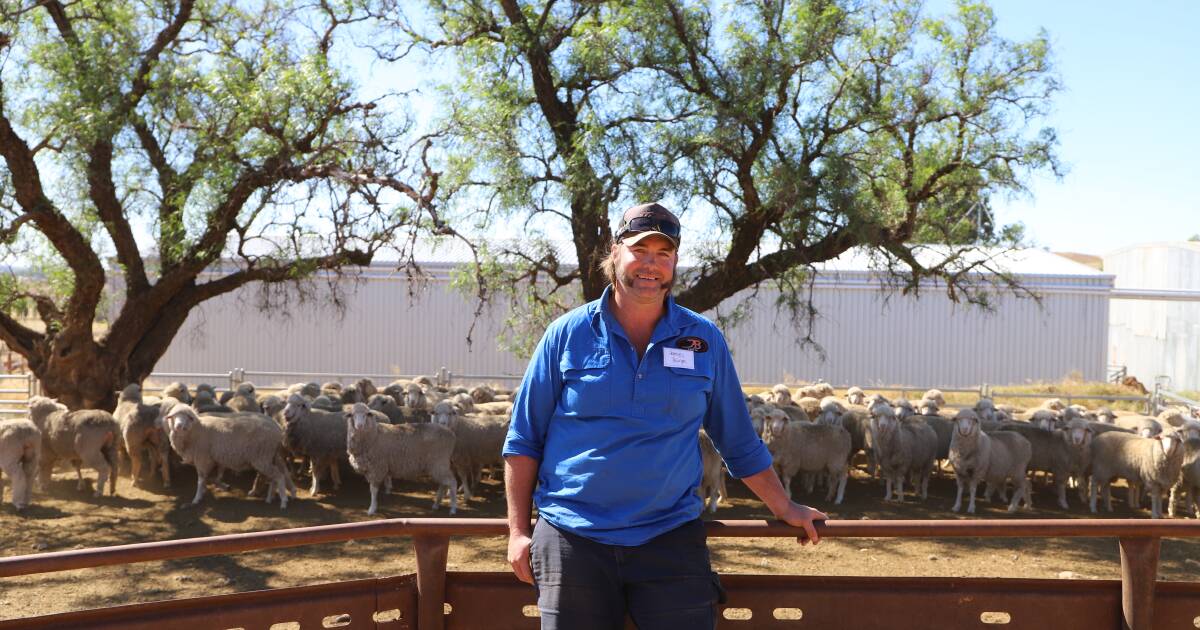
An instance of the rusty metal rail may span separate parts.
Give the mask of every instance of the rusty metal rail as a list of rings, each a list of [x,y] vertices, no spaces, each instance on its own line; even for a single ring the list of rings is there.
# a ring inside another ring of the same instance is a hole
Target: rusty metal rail
[[[1161,627],[1200,627],[1200,584],[1156,583],[1160,538],[1200,538],[1200,521],[1092,520],[1061,519],[1015,520],[922,520],[828,521],[818,526],[822,538],[955,537],[1110,537],[1120,541],[1121,581],[1024,580],[927,578],[822,578],[790,576],[722,576],[731,595],[727,609],[748,610],[754,621],[743,628],[796,627],[778,605],[799,602],[806,627],[818,619],[861,627],[935,627],[934,616],[942,613],[945,624],[972,618],[980,624],[979,605],[969,605],[981,597],[1021,612],[1015,620],[1003,621],[1011,628],[1037,628],[1053,621],[1056,628],[1124,627],[1139,630]],[[372,628],[385,624],[360,611],[396,602],[398,629],[474,628],[473,622],[486,619],[495,627],[536,627],[536,619],[521,613],[521,604],[532,604],[532,590],[503,573],[446,573],[446,558],[451,537],[504,536],[508,531],[502,519],[433,519],[395,519],[135,544],[0,558],[0,578],[141,562],[227,554],[379,537],[412,536],[417,560],[414,589],[413,578],[364,581],[356,600],[347,583],[148,604],[0,622],[0,628],[136,628],[188,618],[190,626],[215,606],[248,611],[257,622],[279,612],[285,600],[291,617],[303,616],[304,601],[344,601],[360,614],[345,616],[355,620],[337,627]],[[713,521],[708,524],[709,537],[796,537],[802,531],[774,521]],[[945,600],[950,609],[923,611],[920,619],[871,623],[869,615],[913,606],[915,596],[927,603]],[[866,597],[843,611],[831,605],[841,593]],[[1162,602],[1163,621],[1188,622],[1188,626],[1153,624],[1156,602]],[[213,618],[214,627],[229,628],[235,617]]]

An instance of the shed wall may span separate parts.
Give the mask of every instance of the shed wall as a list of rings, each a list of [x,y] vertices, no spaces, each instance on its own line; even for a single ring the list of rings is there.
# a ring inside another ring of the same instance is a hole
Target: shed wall
[[[1184,390],[1200,390],[1200,303],[1167,301],[1113,300],[1110,313],[1109,354],[1111,363],[1127,366],[1129,373],[1148,384],[1159,375],[1170,375],[1173,388]],[[1175,289],[1200,290],[1200,245],[1189,243],[1163,243],[1124,248],[1104,257],[1105,272],[1116,274],[1116,286],[1120,288]]]
[[[951,303],[942,290],[928,289],[917,299],[895,295],[890,300],[864,276],[842,272],[818,281],[813,300],[821,314],[814,333],[826,352],[824,363],[816,351],[802,349],[794,342],[798,334],[775,303],[775,292],[761,290],[749,319],[727,334],[743,383],[763,383],[821,378],[836,384],[934,386],[968,386],[1059,379],[1075,371],[1090,379],[1104,378],[1108,311],[1107,280],[1094,278],[1032,279],[1053,289],[1045,291],[1041,309],[1035,300],[1001,297],[993,314]],[[500,316],[480,318],[471,348],[464,342],[474,309],[472,301],[449,287],[445,276],[431,280],[413,300],[406,279],[381,276],[361,281],[341,317],[327,308],[295,308],[288,318],[270,317],[256,310],[251,287],[204,304],[192,314],[154,372],[219,373],[235,369],[336,374],[431,374],[444,365],[456,374],[522,375],[526,363],[495,347]]]

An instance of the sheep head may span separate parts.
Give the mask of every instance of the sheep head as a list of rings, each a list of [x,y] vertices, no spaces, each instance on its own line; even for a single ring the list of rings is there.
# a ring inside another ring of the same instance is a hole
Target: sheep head
[[[1094,432],[1087,420],[1080,418],[1074,418],[1068,422],[1062,430],[1063,437],[1067,441],[1068,445],[1080,449],[1086,449],[1094,436]]]
[[[448,426],[453,422],[454,418],[457,414],[457,410],[452,402],[444,400],[435,404],[431,416],[431,421],[444,426]]]
[[[298,394],[292,394],[289,397],[283,409],[283,416],[287,424],[293,424],[309,413],[311,409],[311,403],[305,398]]]
[[[140,384],[136,383],[129,383],[122,391],[119,397],[119,402],[142,402],[142,390]]]
[[[363,403],[356,403],[343,413],[347,423],[347,439],[348,445],[352,444],[358,437],[372,434],[378,430],[378,423],[374,415],[367,405]]]
[[[1054,430],[1057,426],[1059,419],[1058,414],[1048,409],[1040,409],[1035,412],[1031,418],[1031,423],[1040,428],[1047,430]]]
[[[58,402],[54,399],[40,396],[34,396],[29,398],[27,404],[29,411],[30,419],[41,429],[45,421],[50,415],[60,412],[67,412],[67,407]]]
[[[847,391],[846,397],[848,402],[855,405],[861,405],[864,403],[866,396],[864,391],[860,388],[856,386],[852,386]]]
[[[773,438],[780,436],[786,428],[788,421],[788,417],[786,413],[779,409],[775,408],[770,408],[764,412],[764,421],[763,436],[764,440],[769,442]]]
[[[248,382],[243,382],[238,385],[235,391],[237,395],[247,396],[253,398],[256,391],[254,385]]]
[[[923,399],[934,401],[940,407],[945,406],[946,402],[943,393],[937,389],[930,389],[923,395]]]
[[[974,435],[979,433],[981,428],[979,416],[973,409],[962,409],[957,412],[954,419],[957,432],[964,437]]]
[[[1098,421],[1108,424],[1112,424],[1115,422],[1116,414],[1110,408],[1102,407],[1097,413]]]
[[[1048,409],[1055,411],[1062,411],[1066,406],[1061,399],[1053,398],[1042,401],[1041,408]]]
[[[199,383],[196,388],[196,392],[197,396],[202,392],[208,392],[210,397],[215,398],[216,394],[216,390],[211,384],[205,383]]]
[[[426,395],[423,389],[418,385],[414,383],[407,388],[405,398],[405,406],[416,409],[421,409],[425,407],[426,399]]]
[[[876,431],[882,434],[889,434],[898,427],[900,422],[891,406],[887,404],[878,404],[871,408],[872,418],[872,425]]]
[[[911,402],[905,399],[899,399],[894,405],[894,410],[898,418],[902,420],[917,414]]]
[[[181,382],[173,382],[166,387],[163,391],[164,398],[173,398],[181,402],[190,403],[192,398],[186,385]]]
[[[191,406],[181,403],[174,406],[164,418],[164,428],[168,433],[172,445],[181,443],[199,423],[199,416]]]
[[[495,392],[488,386],[476,386],[469,391],[470,395],[474,402],[479,403],[490,402],[494,400],[495,396]]]

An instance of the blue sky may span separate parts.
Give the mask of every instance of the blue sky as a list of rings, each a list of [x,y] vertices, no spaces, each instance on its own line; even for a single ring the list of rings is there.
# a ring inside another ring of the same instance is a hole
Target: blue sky
[[[1034,181],[1033,199],[997,202],[998,217],[1002,222],[1022,221],[1034,242],[1057,251],[1077,251],[1099,254],[1133,243],[1185,239],[1200,232],[1200,40],[1200,2],[1180,0],[1151,2],[994,0],[993,7],[1001,33],[1010,38],[1026,39],[1042,27],[1048,31],[1065,89],[1056,97],[1056,109],[1049,123],[1059,131],[1061,158],[1069,172],[1060,180],[1047,176]],[[929,5],[932,10],[951,4],[939,2]]]
[[[1023,222],[1031,243],[1057,251],[1075,251],[1099,255],[1132,243],[1186,239],[1200,232],[1200,57],[1200,0],[1153,0],[1146,2],[1103,0],[991,0],[1001,35],[1021,41],[1046,28],[1064,89],[1056,97],[1054,111],[1047,123],[1059,131],[1059,155],[1067,173],[1060,179],[1048,174],[1033,180],[1031,197],[993,200],[1000,223]],[[413,64],[414,73],[397,81],[409,88],[419,84],[430,69]],[[954,0],[928,0],[927,9],[930,14],[952,11]],[[414,104],[422,114],[430,113],[429,102],[419,98]]]

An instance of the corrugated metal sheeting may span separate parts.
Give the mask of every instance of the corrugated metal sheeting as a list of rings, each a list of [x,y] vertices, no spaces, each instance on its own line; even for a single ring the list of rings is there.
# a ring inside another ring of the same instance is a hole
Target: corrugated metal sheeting
[[[1110,362],[1127,366],[1129,373],[1148,383],[1159,375],[1170,375],[1172,387],[1182,390],[1200,390],[1200,302],[1113,300],[1110,314],[1109,347]],[[1200,243],[1186,242],[1144,244],[1119,249],[1104,256],[1105,271],[1117,275],[1117,288],[1200,290]]]
[[[776,305],[774,291],[761,290],[749,319],[728,334],[742,381],[762,383],[821,378],[836,384],[938,386],[965,386],[1059,379],[1074,372],[1092,380],[1104,378],[1110,276],[1046,252],[1030,250],[1010,259],[1006,267],[1020,275],[1022,283],[1043,296],[1042,304],[1008,295],[999,298],[993,314],[951,303],[943,291],[931,286],[916,299],[894,295],[888,301],[863,260],[852,255],[827,264],[814,285],[814,301],[821,314],[814,331],[827,359],[794,343],[799,334]],[[482,318],[474,333],[475,344],[468,349],[465,339],[474,311],[472,300],[447,286],[448,263],[431,263],[424,267],[435,277],[411,300],[406,279],[382,267],[371,269],[351,296],[342,318],[326,309],[293,308],[288,319],[271,319],[257,311],[253,299],[233,294],[205,303],[189,319],[154,371],[175,373],[222,372],[230,370],[376,374],[431,374],[444,365],[454,373],[521,375],[525,362],[496,348],[498,316]]]

